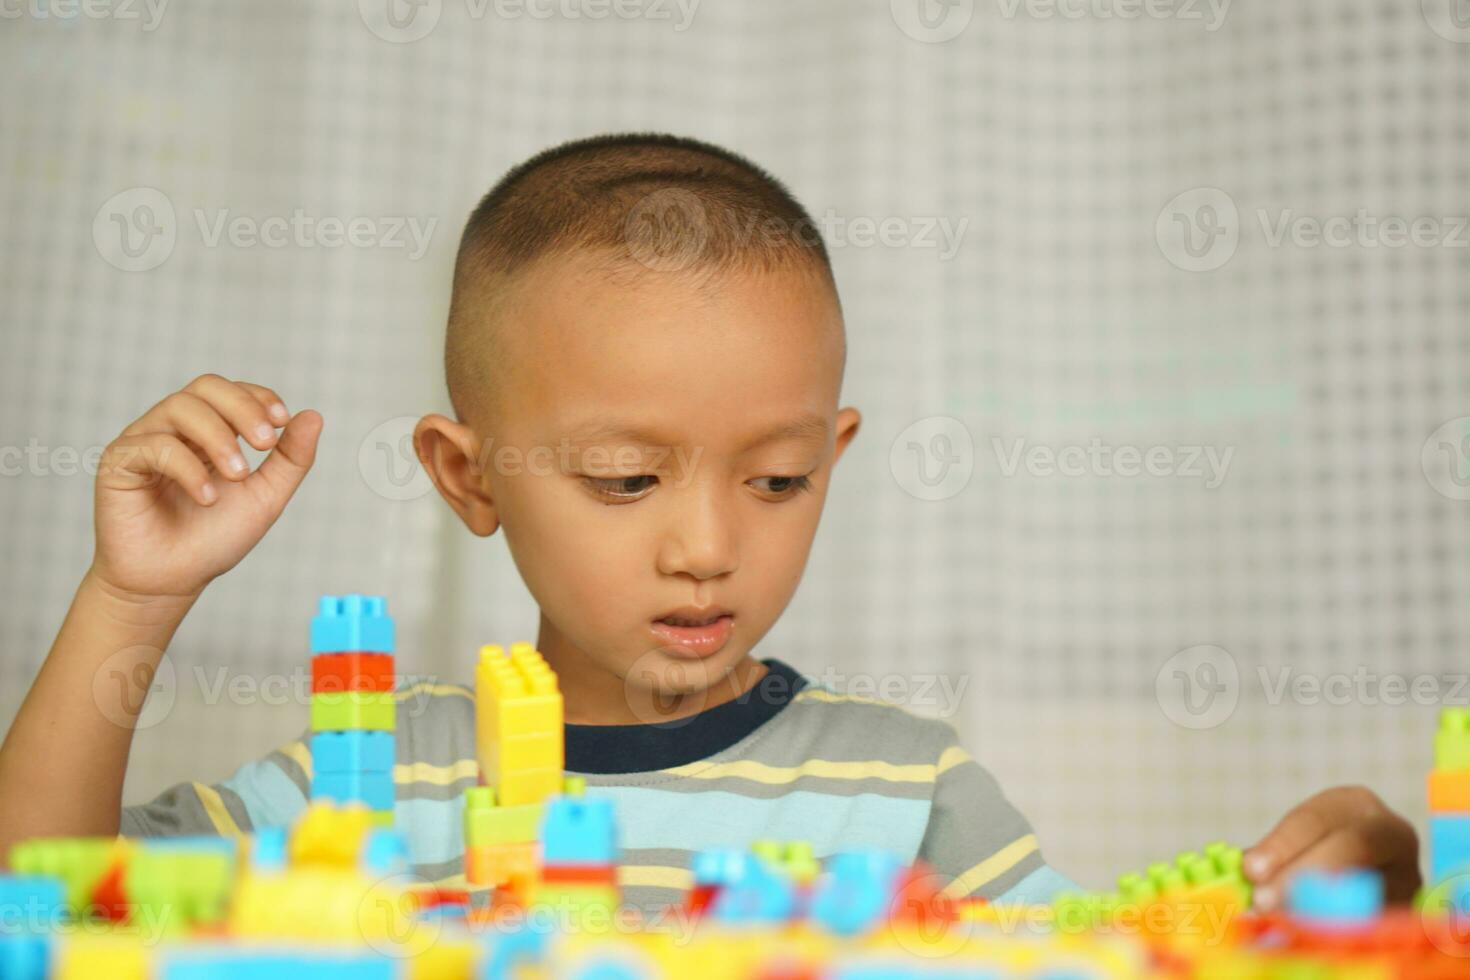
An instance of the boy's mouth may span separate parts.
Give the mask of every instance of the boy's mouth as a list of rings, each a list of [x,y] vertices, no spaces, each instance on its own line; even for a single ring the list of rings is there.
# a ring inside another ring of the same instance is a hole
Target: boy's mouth
[[[728,641],[733,625],[733,614],[721,608],[712,607],[702,611],[691,608],[677,610],[652,622],[651,629],[664,645],[678,648],[696,657],[706,657],[718,652]]]

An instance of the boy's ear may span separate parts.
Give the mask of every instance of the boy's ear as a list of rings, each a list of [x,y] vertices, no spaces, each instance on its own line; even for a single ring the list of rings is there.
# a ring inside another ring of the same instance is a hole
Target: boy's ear
[[[439,414],[432,414],[420,418],[413,435],[415,453],[441,495],[474,534],[484,537],[493,534],[498,528],[498,517],[494,502],[482,481],[483,470],[479,456],[480,442],[471,427]]]
[[[860,428],[861,416],[857,409],[850,407],[840,409],[836,417],[834,465],[842,455],[845,449]]]

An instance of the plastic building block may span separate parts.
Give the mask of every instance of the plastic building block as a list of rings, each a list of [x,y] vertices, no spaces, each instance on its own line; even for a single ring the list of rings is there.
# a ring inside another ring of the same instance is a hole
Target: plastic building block
[[[1431,813],[1442,814],[1461,813],[1470,815],[1470,769],[1434,769],[1428,774],[1427,783],[1428,808]]]
[[[395,763],[395,738],[393,732],[377,730],[319,731],[312,736],[310,744],[313,773],[383,772],[391,773]]]
[[[547,803],[545,818],[541,828],[542,864],[611,864],[617,860],[618,853],[612,803],[610,799],[556,797]]]
[[[301,949],[292,951],[268,949],[247,950],[222,945],[219,949],[188,949],[170,953],[160,975],[161,980],[309,980],[396,980],[399,974],[393,961],[373,954],[372,950],[348,951]]]
[[[13,847],[9,856],[11,870],[17,874],[47,876],[59,879],[65,888],[68,911],[76,915],[87,905],[97,883],[112,864],[120,850],[127,850],[130,845],[124,838],[40,838],[24,842]]]
[[[1293,876],[1288,887],[1288,909],[1292,916],[1316,926],[1331,928],[1354,928],[1371,924],[1383,911],[1384,889],[1381,875],[1365,868],[1340,872],[1304,871]]]
[[[0,931],[0,976],[10,980],[47,980],[51,976],[54,940],[51,935],[43,933],[9,933]]]
[[[392,692],[350,692],[313,694],[311,698],[311,726],[314,733],[349,730],[365,730],[394,731],[396,722],[396,701]]]
[[[536,846],[534,841],[468,846],[465,853],[465,874],[467,882],[473,885],[488,885],[501,886],[516,883],[518,890],[524,890],[537,872]]]
[[[412,929],[410,917],[412,903],[405,887],[395,886],[394,879],[364,874],[356,866],[315,865],[291,868],[285,874],[243,874],[230,909],[229,931],[235,936],[319,941],[360,944],[365,940],[410,936]]]
[[[831,857],[812,897],[810,912],[813,919],[832,932],[841,935],[852,935],[865,931],[882,919],[888,909],[902,865],[897,856],[884,852],[842,852]]]
[[[472,787],[466,791],[464,821],[466,846],[535,841],[544,817],[545,804],[523,804],[515,806],[499,806],[495,804],[494,791],[488,787]]]
[[[710,849],[696,852],[692,861],[692,874],[695,885],[722,887],[737,884],[753,872],[757,862],[753,854],[736,849]]]
[[[369,810],[361,804],[336,806],[328,800],[310,804],[291,832],[288,854],[290,865],[319,864],[355,867],[366,838],[373,828]]]
[[[152,980],[152,948],[127,937],[110,935],[105,932],[99,935],[82,934],[70,937],[57,947],[55,978],[60,980]]]
[[[310,650],[312,654],[347,652],[367,652],[394,653],[394,622],[386,613],[386,601],[383,597],[357,594],[340,596],[323,596],[319,601],[318,613],[311,622],[310,635]]]
[[[1459,770],[1470,769],[1470,708],[1446,708],[1441,710],[1439,727],[1435,740],[1435,769],[1446,770]]]
[[[385,653],[343,652],[316,655],[312,659],[312,693],[339,693],[347,691],[392,691],[395,687],[394,656]]]
[[[542,802],[561,791],[564,761],[563,704],[554,673],[529,643],[514,643],[508,653],[497,644],[482,647],[476,673],[476,719],[478,756],[485,783],[495,789],[498,801],[505,806]]]
[[[788,922],[796,911],[796,894],[792,883],[774,873],[762,864],[756,861],[738,883],[723,888],[715,897],[710,909],[715,919],[727,924],[771,924]]]
[[[1457,874],[1470,872],[1470,814],[1462,815],[1431,815],[1429,823],[1431,882],[1439,882]]]
[[[250,866],[257,871],[273,871],[282,870],[287,866],[288,836],[286,828],[277,827],[260,829],[253,837],[250,853]]]
[[[405,872],[409,865],[409,854],[406,840],[402,835],[392,830],[374,829],[368,834],[361,854],[361,867],[366,873],[374,875],[387,875]]]
[[[36,932],[45,931],[63,922],[66,917],[66,891],[60,878],[42,875],[0,875],[0,931],[17,931]],[[0,978],[7,975],[1,970]]]
[[[136,910],[151,913],[151,919],[172,928],[223,922],[234,882],[237,860],[233,846],[227,850],[201,843],[183,846],[166,841],[144,841],[128,862],[122,888]]]
[[[393,808],[396,794],[392,772],[316,772],[313,776],[311,788],[313,800],[328,799],[342,803],[361,802],[373,811],[386,811]]]
[[[751,850],[760,858],[792,879],[803,884],[808,883],[814,879],[820,870],[819,865],[814,856],[811,844],[806,841],[793,841],[789,842],[763,840],[753,843]]]

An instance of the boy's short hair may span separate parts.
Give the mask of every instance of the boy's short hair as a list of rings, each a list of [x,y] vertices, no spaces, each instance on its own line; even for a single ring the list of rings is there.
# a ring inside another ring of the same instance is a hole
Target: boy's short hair
[[[699,274],[805,267],[818,274],[836,296],[829,256],[815,222],[780,181],[744,157],[706,142],[664,134],[636,133],[606,135],[572,141],[543,151],[511,169],[486,194],[468,218],[457,253],[445,346],[446,381],[453,406],[461,421],[483,416],[488,373],[493,376],[503,350],[493,328],[499,299],[511,277],[537,259],[556,253],[586,252],[599,256],[609,276],[672,272]]]

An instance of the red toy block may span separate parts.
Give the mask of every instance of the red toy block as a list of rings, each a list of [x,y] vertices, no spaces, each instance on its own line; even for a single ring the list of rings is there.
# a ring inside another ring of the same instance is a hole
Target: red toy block
[[[339,693],[351,691],[368,692],[383,692],[395,690],[394,655],[382,653],[344,652],[315,655],[312,660],[312,693]]]
[[[126,923],[130,914],[130,906],[124,885],[126,866],[126,859],[119,856],[97,882],[92,891],[90,898],[90,907],[98,911],[101,917],[109,922]]]
[[[543,865],[540,879],[546,883],[601,885],[616,885],[616,867],[612,865],[561,864],[557,865]]]

